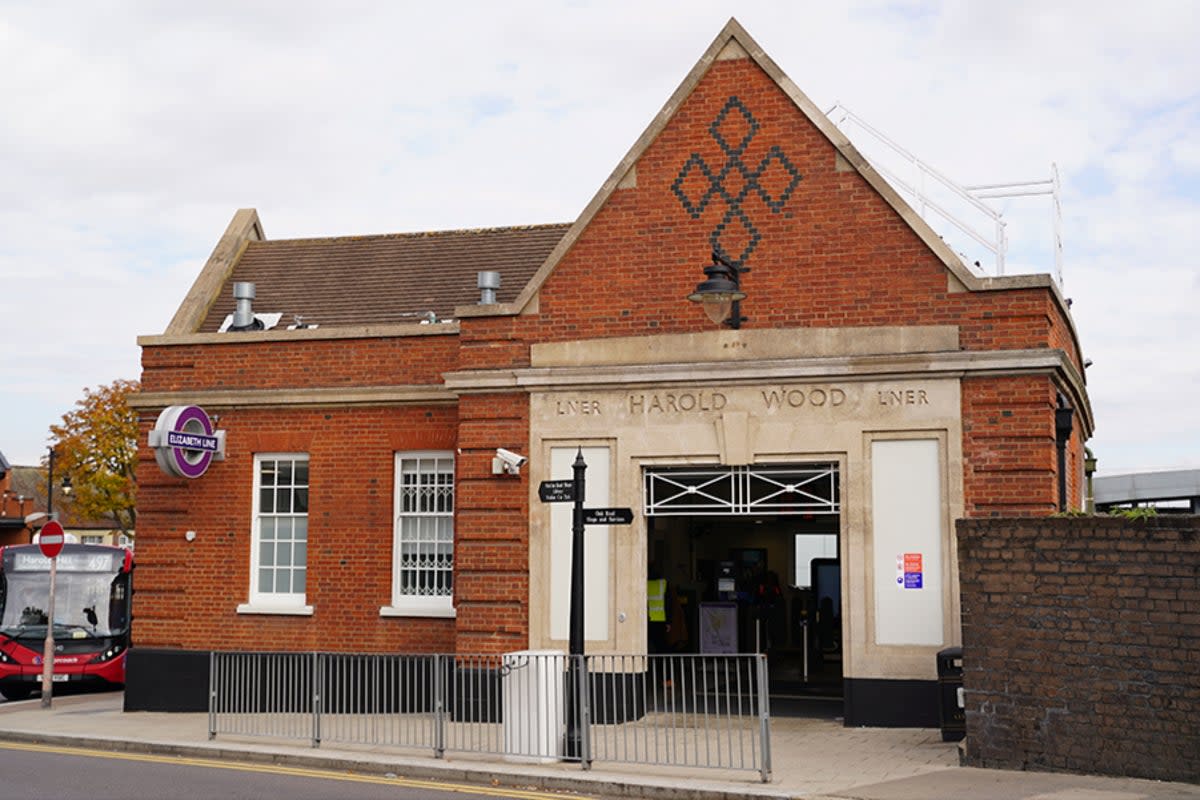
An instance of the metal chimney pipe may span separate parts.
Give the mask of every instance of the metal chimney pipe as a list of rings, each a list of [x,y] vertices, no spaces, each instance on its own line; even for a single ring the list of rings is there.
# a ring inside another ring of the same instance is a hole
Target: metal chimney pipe
[[[255,319],[252,306],[256,295],[255,283],[249,282],[234,282],[233,287],[233,295],[236,302],[236,307],[230,329],[235,330],[247,330],[254,327]]]
[[[477,288],[481,289],[480,305],[489,305],[497,303],[496,291],[501,287],[501,277],[499,272],[491,271],[481,271],[477,273]]]

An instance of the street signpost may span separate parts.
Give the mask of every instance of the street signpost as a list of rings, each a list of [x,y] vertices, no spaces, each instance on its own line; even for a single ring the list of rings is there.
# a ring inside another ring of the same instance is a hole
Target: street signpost
[[[608,508],[584,509],[584,525],[628,525],[632,523],[633,517],[632,509],[626,508]]]
[[[584,504],[586,463],[580,447],[572,467],[573,479],[542,481],[537,494],[542,502],[573,502],[568,655],[569,676],[567,707],[566,751],[569,756],[583,758],[582,745],[582,727],[587,722],[579,719],[578,693],[585,690],[582,684],[582,663],[584,652],[584,533],[585,525],[627,525],[632,523],[633,515],[631,508],[584,509]]]
[[[574,502],[576,498],[574,479],[560,480],[543,481],[539,486],[539,499],[543,502]]]
[[[53,669],[55,646],[53,633],[55,610],[55,592],[57,557],[62,550],[65,540],[65,534],[61,525],[54,519],[44,525],[39,534],[39,545],[42,553],[50,560],[49,593],[46,636],[44,645],[41,708],[50,708],[52,703]]]

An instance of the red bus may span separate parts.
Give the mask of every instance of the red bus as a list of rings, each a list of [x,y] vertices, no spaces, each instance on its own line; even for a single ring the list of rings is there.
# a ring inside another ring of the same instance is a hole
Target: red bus
[[[55,650],[53,681],[73,686],[118,687],[124,685],[126,654],[130,641],[133,552],[124,548],[97,545],[65,544],[57,559],[54,631]],[[43,556],[37,544],[0,547],[0,693],[9,700],[24,699],[41,687],[44,647],[47,630],[50,560]]]

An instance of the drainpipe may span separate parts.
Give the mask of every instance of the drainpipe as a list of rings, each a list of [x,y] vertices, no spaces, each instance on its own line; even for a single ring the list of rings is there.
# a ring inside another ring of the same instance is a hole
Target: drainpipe
[[[1060,394],[1059,399],[1059,406],[1055,411],[1055,427],[1058,461],[1058,511],[1063,512],[1067,511],[1067,477],[1066,464],[1067,446],[1071,435],[1073,424],[1073,409],[1067,406],[1064,398]]]

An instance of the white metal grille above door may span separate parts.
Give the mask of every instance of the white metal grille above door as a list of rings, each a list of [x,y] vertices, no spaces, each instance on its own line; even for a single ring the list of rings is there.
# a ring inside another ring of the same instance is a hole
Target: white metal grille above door
[[[836,464],[809,464],[805,465],[760,465],[725,467],[645,468],[643,513],[647,516],[690,515],[793,515],[836,514],[840,512],[838,468]]]

